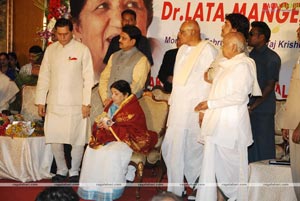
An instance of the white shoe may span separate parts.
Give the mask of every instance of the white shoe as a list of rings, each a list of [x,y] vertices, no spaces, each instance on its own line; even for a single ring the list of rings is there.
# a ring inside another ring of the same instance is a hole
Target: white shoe
[[[126,175],[127,176],[125,176],[127,181],[132,181],[130,182],[134,181],[136,169],[133,165],[129,165],[128,168]]]

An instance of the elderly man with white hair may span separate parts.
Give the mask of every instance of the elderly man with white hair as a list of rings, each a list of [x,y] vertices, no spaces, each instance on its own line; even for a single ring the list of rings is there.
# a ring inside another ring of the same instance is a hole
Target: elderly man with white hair
[[[197,200],[206,201],[213,201],[217,200],[217,194],[216,183],[224,195],[230,200],[247,200],[247,188],[241,186],[238,184],[247,183],[248,175],[248,164],[247,147],[253,143],[248,109],[247,104],[249,101],[248,94],[259,96],[261,92],[257,82],[255,62],[244,53],[246,46],[246,41],[244,37],[241,33],[229,33],[224,36],[222,52],[227,59],[220,63],[220,68],[215,76],[209,96],[207,100],[199,103],[194,110],[199,111],[206,110],[202,124],[199,140],[204,143],[204,153],[201,173],[200,176],[200,183],[206,185],[198,187],[197,196]],[[237,184],[232,186],[222,185],[224,184]]]

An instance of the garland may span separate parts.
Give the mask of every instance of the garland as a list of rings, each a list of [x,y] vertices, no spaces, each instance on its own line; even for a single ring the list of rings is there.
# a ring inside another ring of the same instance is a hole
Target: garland
[[[44,9],[42,0],[35,0],[34,3],[35,6],[43,10],[47,19],[46,27],[42,30],[38,31],[37,33],[41,40],[42,40],[47,43],[52,43],[53,35],[54,37],[53,29],[57,19],[64,18],[68,19],[71,17],[69,9],[69,0],[49,0],[46,7]]]

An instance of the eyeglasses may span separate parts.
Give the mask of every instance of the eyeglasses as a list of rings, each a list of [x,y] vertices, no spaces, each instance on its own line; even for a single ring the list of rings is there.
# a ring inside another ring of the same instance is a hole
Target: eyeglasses
[[[259,35],[262,34],[258,32],[254,32],[250,31],[249,33],[249,37],[250,35],[251,37],[255,35]]]

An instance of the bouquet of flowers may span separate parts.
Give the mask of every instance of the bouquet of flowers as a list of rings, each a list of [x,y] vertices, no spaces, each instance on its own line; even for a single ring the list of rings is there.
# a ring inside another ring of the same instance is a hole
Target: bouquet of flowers
[[[14,137],[27,137],[31,135],[33,133],[34,129],[34,124],[28,121],[29,122],[23,121],[15,121],[11,124],[10,124],[7,126],[5,134],[13,138]]]
[[[5,135],[5,131],[7,126],[8,126],[10,122],[7,116],[1,113],[0,114],[0,136],[1,136]]]

